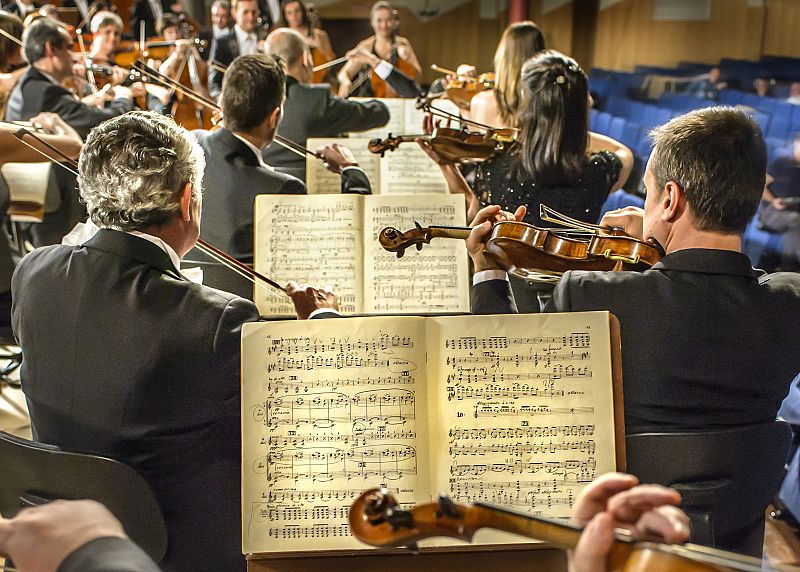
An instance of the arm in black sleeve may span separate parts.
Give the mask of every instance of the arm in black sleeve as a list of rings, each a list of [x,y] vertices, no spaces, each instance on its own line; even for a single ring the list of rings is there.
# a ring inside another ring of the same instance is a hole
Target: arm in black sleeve
[[[471,310],[473,314],[504,314],[519,313],[511,290],[510,283],[506,280],[495,279],[481,282],[472,287],[472,297]]]
[[[344,194],[360,194],[367,195],[372,194],[371,184],[366,174],[362,169],[353,167],[344,169],[341,174],[341,192]]]
[[[379,101],[356,102],[335,96],[328,92],[326,107],[322,117],[325,123],[325,129],[330,133],[342,134],[342,133],[362,131],[386,125],[390,118],[389,110],[385,104]]]
[[[390,74],[385,80],[397,93],[399,97],[411,98],[415,98],[421,95],[422,91],[415,81],[396,68],[393,68]]]
[[[159,572],[159,568],[145,552],[129,539],[114,537],[104,537],[89,542],[80,547],[65,558],[59,566],[56,572]]]
[[[50,111],[56,113],[68,124],[72,127],[85,139],[91,129],[110,118],[123,114],[132,109],[133,102],[126,99],[117,99],[109,103],[107,107],[102,109],[87,105],[76,99],[56,86],[52,86],[53,93],[45,95],[45,102],[49,98],[55,101],[45,107]]]

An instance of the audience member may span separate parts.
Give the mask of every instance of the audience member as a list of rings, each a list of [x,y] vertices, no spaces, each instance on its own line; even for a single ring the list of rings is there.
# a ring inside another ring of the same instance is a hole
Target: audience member
[[[721,70],[717,67],[712,67],[706,76],[702,76],[689,84],[686,90],[689,94],[699,98],[711,100],[717,100],[719,96],[719,91],[727,88],[727,83],[721,81]]]
[[[791,82],[789,96],[787,99],[788,102],[794,105],[800,105],[800,82]]]
[[[763,195],[764,203],[759,211],[759,220],[763,228],[782,235],[780,259],[780,269],[790,271],[800,271],[800,134],[798,134],[793,144],[791,154],[777,157],[768,167],[768,183]]]

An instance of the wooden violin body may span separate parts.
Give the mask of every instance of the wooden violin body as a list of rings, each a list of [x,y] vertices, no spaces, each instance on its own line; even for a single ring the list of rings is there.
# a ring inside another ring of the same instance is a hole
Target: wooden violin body
[[[575,548],[582,530],[565,522],[531,516],[523,513],[484,503],[458,504],[441,494],[437,502],[421,504],[409,510],[400,509],[397,500],[385,489],[372,489],[363,493],[352,505],[349,514],[349,525],[354,536],[367,544],[378,547],[415,547],[418,540],[435,537],[447,537],[470,541],[479,529],[491,528],[551,543],[566,549]],[[638,541],[620,530],[608,558],[608,570],[615,572],[727,572],[731,571],[754,572],[763,570],[760,560],[706,547],[690,545],[681,546],[664,544],[653,541]]]
[[[373,139],[367,144],[370,152],[382,155],[387,151],[391,151],[395,149],[402,143],[413,141],[419,138],[428,140],[436,153],[448,161],[461,163],[482,161],[488,159],[498,153],[505,152],[516,139],[516,129],[493,129],[483,133],[469,131],[465,129],[457,129],[446,127],[437,127],[431,135],[402,135],[394,136],[390,135],[385,139]]]
[[[478,78],[461,76],[456,79],[448,80],[445,87],[448,99],[452,100],[459,108],[469,110],[472,98],[478,93],[494,88],[495,76],[493,72],[483,73]]]

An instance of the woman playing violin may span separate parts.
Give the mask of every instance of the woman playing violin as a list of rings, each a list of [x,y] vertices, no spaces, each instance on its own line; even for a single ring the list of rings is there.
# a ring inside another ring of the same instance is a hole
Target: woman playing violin
[[[364,49],[371,52],[381,59],[390,63],[398,70],[413,80],[418,79],[422,72],[421,68],[415,53],[408,39],[396,35],[397,20],[395,12],[388,2],[380,1],[374,4],[371,10],[370,20],[374,35],[360,42],[353,51]],[[353,60],[343,66],[338,75],[339,85],[339,96],[346,97],[351,95],[357,75],[364,70]],[[359,95],[379,97],[397,97],[397,93],[390,85],[373,73],[369,82],[365,82],[363,92],[358,91]]]
[[[472,189],[468,185],[457,165],[445,160],[433,150],[428,142],[420,140],[420,144],[440,166],[452,193],[464,193],[470,221],[482,206],[496,204],[511,212],[519,205],[527,206],[526,222],[540,226],[539,207],[542,203],[570,217],[587,222],[595,222],[608,193],[626,182],[633,163],[633,157],[629,149],[614,140],[588,132],[590,100],[586,75],[574,60],[558,52],[550,50],[541,53],[524,64],[521,79],[523,96],[520,114],[521,129],[515,143],[509,151],[478,164]]]
[[[473,97],[470,104],[470,118],[478,122],[495,127],[515,127],[519,125],[518,120],[522,100],[521,71],[524,63],[530,58],[545,49],[544,36],[536,24],[530,21],[525,21],[512,24],[505,30],[499,43],[494,57],[495,89],[480,92]]]
[[[336,58],[328,35],[325,31],[315,26],[303,1],[299,0],[283,0],[281,4],[281,18],[278,24],[279,27],[287,27],[299,32],[303,36],[311,51],[313,59],[314,66],[322,65]],[[313,83],[321,83],[327,73],[324,69],[315,73]]]
[[[7,99],[19,79],[27,70],[27,66],[21,51],[21,39],[23,31],[23,24],[19,17],[13,14],[0,11],[0,30],[20,41],[14,41],[5,35],[0,35],[0,117],[4,116]]]

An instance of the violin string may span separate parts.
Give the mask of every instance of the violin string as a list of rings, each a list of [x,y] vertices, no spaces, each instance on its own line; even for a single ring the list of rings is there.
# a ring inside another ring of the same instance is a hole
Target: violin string
[[[491,130],[497,128],[469,119],[463,117],[463,116],[454,114],[437,108],[432,106],[429,101],[422,106],[422,110],[433,115],[437,115],[441,117],[453,120],[484,129]]]

